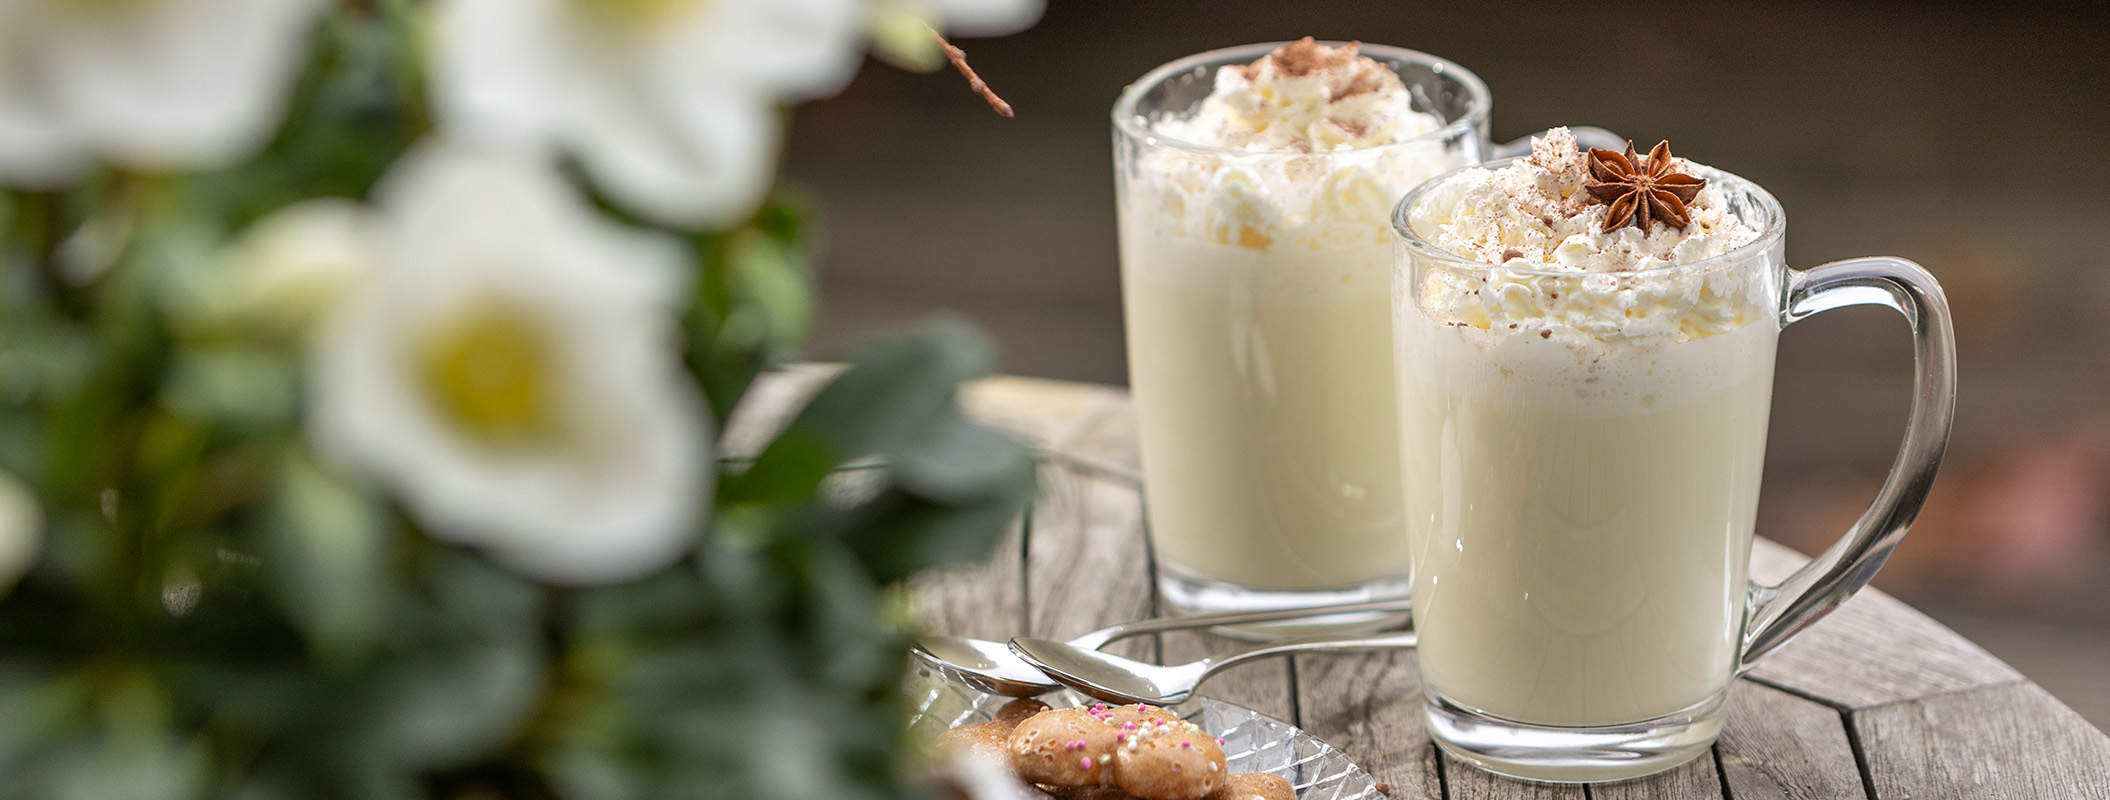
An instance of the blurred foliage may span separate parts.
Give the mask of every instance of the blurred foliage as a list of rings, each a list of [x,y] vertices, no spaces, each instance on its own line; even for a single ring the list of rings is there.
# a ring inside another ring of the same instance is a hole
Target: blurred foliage
[[[323,467],[303,437],[299,342],[188,322],[182,312],[231,235],[270,210],[316,196],[365,197],[383,169],[428,130],[411,2],[353,3],[324,28],[284,130],[263,156],[232,170],[186,177],[106,173],[62,192],[0,192],[0,470],[26,484],[42,506],[44,542],[26,576],[0,599],[0,797],[117,800],[396,798],[898,798],[923,792],[902,755],[901,675],[910,623],[888,585],[923,567],[982,555],[1034,492],[1032,464],[1020,444],[960,416],[954,388],[990,368],[989,343],[960,323],[941,321],[875,341],[751,463],[725,466],[712,516],[691,557],[624,585],[562,589],[539,585],[423,534],[392,499]],[[809,200],[787,187],[742,226],[692,237],[700,257],[685,358],[722,424],[761,371],[797,356],[815,315],[809,268],[819,243]],[[831,491],[847,475],[857,492]]]

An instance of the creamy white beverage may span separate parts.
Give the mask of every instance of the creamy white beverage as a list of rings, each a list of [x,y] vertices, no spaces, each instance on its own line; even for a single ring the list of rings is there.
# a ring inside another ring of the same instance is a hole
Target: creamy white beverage
[[[1676,204],[1687,224],[1669,224],[1660,205],[1648,226],[1605,226],[1618,207],[1586,191],[1587,159],[1561,129],[1536,142],[1533,155],[1498,170],[1464,170],[1410,210],[1407,223],[1417,237],[1480,265],[1470,269],[1425,265],[1404,271],[1397,308],[1400,431],[1420,668],[1428,688],[1452,703],[1490,716],[1542,725],[1581,727],[1632,723],[1682,711],[1716,697],[1733,676],[1747,601],[1747,562],[1761,476],[1777,333],[1778,287],[1759,277],[1775,273],[1718,257],[1758,238],[1710,188]],[[1664,150],[1664,174],[1691,170]]]
[[[1212,90],[1192,114],[1150,120],[1150,136],[1121,172],[1121,251],[1128,346],[1152,535],[1164,567],[1203,579],[1265,589],[1323,589],[1406,577],[1409,561],[1403,532],[1391,346],[1389,210],[1408,187],[1471,158],[1462,138],[1430,137],[1444,122],[1415,108],[1407,88],[1390,67],[1358,54],[1356,46],[1329,47],[1307,40],[1283,46],[1252,64],[1217,70]]]

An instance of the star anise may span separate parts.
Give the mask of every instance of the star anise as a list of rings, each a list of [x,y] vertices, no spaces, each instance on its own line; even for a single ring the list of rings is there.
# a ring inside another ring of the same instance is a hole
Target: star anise
[[[1585,187],[1593,202],[1611,205],[1601,230],[1610,232],[1632,222],[1646,235],[1655,221],[1682,229],[1691,223],[1687,206],[1707,183],[1704,179],[1672,171],[1673,160],[1666,140],[1658,142],[1643,163],[1630,140],[1624,154],[1597,148],[1590,149]]]

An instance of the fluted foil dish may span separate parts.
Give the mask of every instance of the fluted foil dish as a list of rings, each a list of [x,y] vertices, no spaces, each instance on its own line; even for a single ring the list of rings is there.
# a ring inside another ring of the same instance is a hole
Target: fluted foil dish
[[[1374,778],[1342,752],[1297,727],[1248,708],[1209,697],[1199,697],[1170,708],[1211,735],[1222,739],[1229,773],[1268,772],[1290,781],[1299,800],[1382,800]],[[989,721],[1012,698],[985,694],[933,675],[911,679],[911,692],[917,708],[908,725],[914,734],[928,740],[955,726]],[[1069,691],[1060,691],[1037,698],[1055,709],[1092,704],[1093,700]]]

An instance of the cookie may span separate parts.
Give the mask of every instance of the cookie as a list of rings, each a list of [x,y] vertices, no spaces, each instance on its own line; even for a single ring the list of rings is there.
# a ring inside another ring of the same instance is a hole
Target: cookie
[[[1008,742],[1015,723],[993,721],[985,723],[964,725],[941,732],[936,738],[935,743],[940,752],[953,756],[976,756],[990,759],[1000,764],[1009,762]]]
[[[1114,750],[1119,743],[1120,729],[1103,721],[1090,709],[1074,708],[1045,711],[1023,721],[1010,734],[1008,743],[1011,765],[1023,781],[1062,787],[1076,787],[1110,783]]]
[[[1045,703],[1033,698],[1019,698],[1006,703],[994,716],[993,721],[1007,723],[1007,731],[1025,720],[1050,709]]]
[[[1164,708],[1142,704],[1111,706],[1100,703],[1091,707],[1101,718],[1117,726],[1131,723],[1140,724],[1147,721],[1160,720],[1171,722],[1180,722],[1179,716]]]
[[[1127,731],[1115,756],[1115,784],[1141,800],[1201,800],[1221,788],[1227,776],[1225,755],[1217,741],[1191,722],[1148,719],[1138,724],[1133,732]]]
[[[1295,793],[1290,781],[1270,773],[1248,772],[1229,775],[1221,788],[1209,796],[1206,800],[1295,800]]]

